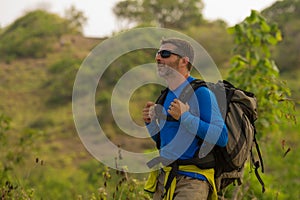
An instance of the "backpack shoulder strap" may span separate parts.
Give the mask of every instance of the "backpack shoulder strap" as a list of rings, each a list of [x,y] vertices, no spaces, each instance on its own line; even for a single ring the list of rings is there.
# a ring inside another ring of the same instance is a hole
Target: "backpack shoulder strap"
[[[186,103],[190,98],[194,91],[198,89],[199,87],[203,86],[207,87],[207,83],[205,81],[198,79],[194,79],[196,80],[191,81],[183,90],[179,97],[180,100],[184,103]]]
[[[160,95],[157,99],[155,103],[158,104],[163,105],[169,90],[170,89],[166,88],[162,90],[161,89],[161,94]]]
[[[207,87],[207,83],[205,81],[198,79],[196,79],[192,81],[182,90],[182,92],[179,97],[179,99],[183,102],[187,102],[194,91],[200,87],[203,86]],[[156,103],[157,104],[163,105],[169,90],[170,89],[166,88],[162,90],[160,96],[157,98]]]
[[[156,106],[155,109],[156,117],[158,118],[162,118],[167,120],[168,121],[178,121],[171,116],[169,115],[164,115],[162,112],[162,108],[166,98],[169,91],[169,89],[168,88],[164,88],[166,89],[162,90],[160,95],[157,99],[155,103],[160,105],[161,106]]]

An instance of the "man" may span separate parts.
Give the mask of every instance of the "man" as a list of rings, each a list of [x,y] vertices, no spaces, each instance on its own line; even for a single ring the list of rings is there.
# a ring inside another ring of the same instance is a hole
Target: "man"
[[[143,119],[153,140],[159,144],[160,158],[170,161],[161,170],[152,172],[144,189],[154,193],[153,198],[155,200],[163,199],[170,200],[217,199],[214,178],[214,168],[202,169],[192,164],[178,166],[177,161],[182,161],[191,159],[201,153],[199,140],[204,140],[201,147],[207,144],[215,144],[221,146],[225,146],[228,139],[226,126],[219,110],[214,94],[206,87],[200,87],[196,90],[194,95],[185,103],[181,102],[178,98],[183,90],[194,78],[190,75],[194,54],[193,48],[187,41],[176,38],[169,38],[162,41],[156,56],[158,75],[165,79],[169,89],[163,104],[162,112],[168,118],[160,118],[155,111],[158,106],[152,101],[147,102],[143,110]],[[172,117],[175,120],[167,120]]]

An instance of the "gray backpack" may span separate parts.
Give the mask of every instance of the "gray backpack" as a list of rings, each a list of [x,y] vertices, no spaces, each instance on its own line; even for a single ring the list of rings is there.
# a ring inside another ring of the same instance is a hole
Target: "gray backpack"
[[[243,171],[246,160],[251,158],[251,161],[255,168],[255,173],[262,186],[262,192],[266,191],[265,190],[264,184],[258,173],[258,169],[261,164],[261,171],[264,172],[264,168],[262,158],[256,138],[256,129],[254,123],[257,118],[257,102],[254,94],[234,87],[230,82],[224,81],[216,83],[204,83],[201,81],[195,84],[206,84],[209,89],[215,93],[222,114],[228,130],[228,143],[224,148],[216,146],[214,148],[214,153],[216,161],[214,168],[215,168],[215,178],[216,186],[218,191],[222,190],[230,184],[237,182],[239,186],[242,183]],[[259,159],[259,161],[255,161],[252,151],[253,145],[255,145]],[[224,104],[224,94],[224,90],[226,94],[226,101]]]

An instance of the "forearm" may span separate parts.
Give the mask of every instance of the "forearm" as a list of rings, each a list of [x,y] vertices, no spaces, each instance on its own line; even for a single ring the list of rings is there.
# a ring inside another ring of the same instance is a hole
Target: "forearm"
[[[156,142],[158,138],[158,134],[160,130],[158,125],[156,121],[154,119],[152,122],[148,123],[146,123],[146,127],[149,133],[149,134],[154,141]]]
[[[211,121],[209,122],[202,120],[198,117],[193,115],[189,112],[186,112],[181,115],[181,122],[182,124],[189,132],[198,136],[202,139],[210,143],[219,145],[220,146],[225,146],[227,143],[228,138],[227,135],[227,130],[224,122],[222,118],[216,117],[212,117]]]

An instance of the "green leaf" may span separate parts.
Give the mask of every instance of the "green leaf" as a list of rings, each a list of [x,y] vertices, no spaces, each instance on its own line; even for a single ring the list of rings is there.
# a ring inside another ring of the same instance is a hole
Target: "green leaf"
[[[275,62],[276,61],[271,60],[273,61],[271,61],[272,69],[278,73],[279,73],[279,70]]]
[[[258,17],[258,12],[254,10],[251,10],[251,12],[250,16],[246,18],[246,21],[250,23],[255,23],[259,20]]]
[[[235,33],[239,36],[240,36],[244,33],[244,29],[243,25],[239,24],[238,24],[236,25],[235,26]]]
[[[276,45],[278,41],[277,38],[273,37],[275,36],[269,35],[267,38],[268,43],[274,45]]]
[[[233,35],[234,33],[235,35],[235,26],[234,26],[227,28],[227,31],[228,33]]]
[[[277,31],[275,35],[275,39],[276,38],[278,42],[282,41],[282,36],[281,31]]]
[[[259,26],[261,26],[261,30],[266,33],[269,33],[271,31],[271,27],[265,22],[267,21],[261,21],[261,25]]]

